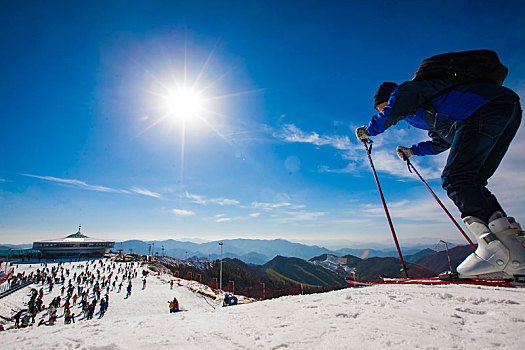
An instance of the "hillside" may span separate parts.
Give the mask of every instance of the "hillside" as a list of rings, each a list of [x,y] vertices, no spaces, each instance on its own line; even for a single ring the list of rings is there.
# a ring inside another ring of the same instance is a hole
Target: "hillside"
[[[263,265],[248,264],[238,259],[223,259],[223,286],[226,286],[230,281],[234,281],[235,286],[247,288],[263,283],[269,288],[278,290],[290,287],[299,283],[301,284],[320,287],[340,287],[345,285],[344,277],[322,267],[320,267],[298,258],[291,258],[278,256],[267,263]],[[180,276],[186,276],[189,272],[193,276],[201,275],[201,281],[206,283],[220,275],[220,262],[216,261],[210,262],[200,267],[190,265],[185,261],[166,257],[156,258],[172,271]]]
[[[358,263],[356,267],[356,279],[362,281],[378,281],[381,275],[385,275],[389,277],[405,277],[404,273],[401,272],[402,266],[400,259],[390,257],[384,258],[375,257],[363,260]],[[437,275],[436,272],[423,266],[407,263],[407,267],[409,268],[409,277],[432,277]]]
[[[439,273],[441,272],[450,270],[450,268],[446,251],[442,251],[436,252],[426,255],[416,262],[418,265],[426,267]],[[450,258],[453,269],[456,269],[459,264],[469,255],[473,252],[473,248],[469,245],[463,245],[461,246],[457,246],[449,249]]]
[[[343,264],[349,267],[355,267],[359,261],[363,260],[362,259],[352,255],[346,255],[339,257],[334,255],[328,254],[324,254],[312,258],[308,261],[315,262],[326,262],[326,261],[339,264],[341,263],[341,257],[344,262]]]
[[[521,349],[525,348],[525,340],[522,336],[525,309],[525,294],[515,289],[486,287],[452,286],[385,285],[360,288],[351,288],[320,294],[291,296],[228,307],[220,307],[220,300],[216,301],[191,291],[205,289],[198,282],[182,282],[169,289],[170,276],[162,273],[148,277],[147,288],[141,290],[139,277],[132,280],[135,287],[131,298],[124,298],[123,292],[111,291],[109,308],[103,318],[83,319],[78,304],[72,308],[78,316],[75,324],[64,325],[61,308],[56,326],[33,326],[23,329],[11,329],[1,333],[2,349],[123,349],[217,349],[221,350],[254,349],[323,349],[340,350],[352,348],[367,349]],[[0,300],[0,315],[9,316],[12,309],[22,308],[27,300],[29,287]],[[176,296],[185,312],[169,314],[167,301]],[[50,292],[44,287],[45,304],[61,293],[58,287]],[[18,272],[30,269],[28,264],[20,266]]]
[[[431,254],[433,254],[436,252],[435,251],[429,248],[426,248],[414,254],[404,256],[404,260],[408,262],[415,263],[419,262],[421,260]]]
[[[301,283],[316,286],[340,286],[345,285],[345,280],[331,271],[320,266],[315,265],[301,259],[295,258],[289,258],[278,256],[269,262],[263,265],[262,267],[267,274],[277,279],[283,279],[292,283]]]

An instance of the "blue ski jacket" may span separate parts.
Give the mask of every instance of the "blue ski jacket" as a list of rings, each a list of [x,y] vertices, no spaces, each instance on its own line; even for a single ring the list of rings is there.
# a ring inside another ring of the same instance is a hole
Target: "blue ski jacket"
[[[519,97],[512,90],[496,84],[481,82],[467,83],[455,86],[455,82],[449,79],[430,79],[432,80],[412,81],[404,82],[395,89],[392,93],[386,107],[378,114],[373,116],[368,126],[368,132],[371,136],[375,136],[385,131],[386,129],[404,119],[408,124],[421,129],[427,130],[432,141],[425,141],[411,146],[413,153],[420,156],[438,154],[450,148],[453,140],[457,124],[470,116],[480,108],[493,100],[507,96],[513,96],[519,101]],[[431,97],[441,91],[451,87],[451,90],[434,98]]]

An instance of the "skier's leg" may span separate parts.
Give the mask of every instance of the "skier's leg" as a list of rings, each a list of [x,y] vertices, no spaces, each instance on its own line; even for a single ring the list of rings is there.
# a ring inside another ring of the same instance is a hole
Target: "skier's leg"
[[[461,212],[462,218],[473,216],[487,222],[493,212],[502,210],[496,199],[486,188],[487,179],[495,172],[508,148],[509,144],[516,132],[519,121],[516,126],[515,119],[521,119],[521,113],[516,113],[516,107],[520,110],[514,98],[511,102],[502,103],[494,101],[483,107],[470,117],[463,121],[458,125],[442,177],[442,186]]]
[[[503,270],[510,275],[525,275],[525,237],[522,232],[519,224],[512,218],[508,218],[503,210],[493,212],[488,221],[488,226],[490,230],[509,250],[509,262],[504,266]],[[487,178],[492,175],[501,161],[520,125],[522,114],[521,108],[518,101],[516,102],[513,114],[506,129],[499,139],[498,142],[489,156],[489,160],[494,160],[494,163],[488,165],[480,175],[480,179]],[[493,195],[487,190],[486,196],[491,195],[496,203],[498,202]]]
[[[518,129],[521,119],[521,109],[516,99],[504,99],[490,103],[481,109],[472,116],[460,124],[456,133],[442,178],[444,188],[460,210],[465,223],[478,242],[478,248],[475,253],[470,255],[458,268],[458,272],[464,276],[473,276],[494,273],[502,273],[511,259],[509,248],[487,227],[487,223],[494,212],[504,212],[495,197],[486,187],[488,178],[494,174]],[[513,243],[505,239],[505,243]]]
[[[493,208],[500,208],[497,211],[501,212],[505,217],[505,212],[493,194],[486,187],[489,178],[493,175],[500,164],[519,128],[522,117],[522,113],[520,105],[518,101],[513,99],[509,100],[494,101],[489,107],[492,109],[497,109],[504,110],[509,108],[509,104],[513,106],[513,110],[510,114],[510,118],[505,128],[488,156],[484,165],[481,169],[475,181],[480,188],[482,188],[484,196]],[[480,120],[480,132],[486,135],[490,135],[491,125],[499,122],[501,117],[498,113],[493,114],[481,111]],[[493,135],[493,137],[499,135]]]

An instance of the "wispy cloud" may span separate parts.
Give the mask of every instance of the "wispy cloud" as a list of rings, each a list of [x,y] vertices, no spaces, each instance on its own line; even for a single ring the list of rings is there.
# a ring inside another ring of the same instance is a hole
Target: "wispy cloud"
[[[240,202],[236,200],[232,199],[222,198],[213,198],[209,200],[212,203],[217,204],[222,206],[229,205],[239,205]]]
[[[327,166],[320,166],[319,170],[320,172],[333,173],[355,173],[358,171],[360,171],[360,167],[355,163],[350,162],[345,166],[347,167],[337,168],[330,168]]]
[[[288,211],[288,212],[281,213],[285,215],[281,217],[276,217],[272,220],[282,224],[294,223],[292,222],[298,222],[313,221],[326,214],[325,212],[314,212],[302,211],[292,212]]]
[[[256,212],[258,213],[251,213],[249,216],[253,218],[254,218],[258,217],[262,214],[260,213]]]
[[[358,219],[343,219],[333,220],[332,222],[336,223],[351,224],[359,224],[370,223],[373,221],[370,219],[364,218],[360,218]],[[355,213],[352,213],[352,215],[355,215]]]
[[[204,205],[207,203],[207,199],[206,201],[203,196],[200,196],[195,194],[191,194],[187,192],[186,193],[186,198],[187,198],[198,204]]]
[[[68,179],[60,178],[49,176],[42,176],[30,174],[20,174],[23,176],[34,178],[69,186],[91,191],[110,193],[132,194],[134,193],[155,198],[162,199],[163,197],[158,193],[145,189],[134,187],[129,190],[113,188],[105,186],[89,184],[83,181],[75,179]]]
[[[208,203],[215,204],[223,206],[229,205],[233,206],[237,206],[241,203],[240,202],[234,199],[222,198],[206,198],[205,196],[193,194],[186,192],[186,198],[190,199],[191,200],[195,203],[203,205],[207,205]]]
[[[217,223],[231,221],[232,219],[233,218],[226,217],[225,214],[218,214],[214,216],[215,223],[216,221]]]
[[[284,124],[280,130],[274,132],[274,137],[287,142],[308,143],[320,146],[328,146],[336,149],[342,158],[349,163],[343,168],[331,168],[325,165],[319,168],[319,172],[338,173],[359,173],[369,166],[366,151],[361,143],[353,137],[336,135],[320,135],[316,132],[306,132],[291,124]],[[407,129],[400,127],[393,127],[386,132],[373,138],[374,142],[372,156],[376,171],[387,173],[402,178],[413,179],[415,175],[408,172],[406,164],[397,157],[395,150],[398,145],[410,146],[421,141],[425,141],[429,139],[424,131],[417,129]],[[439,156],[417,157],[418,170],[425,179],[438,179],[446,156]]]
[[[310,143],[318,146],[329,145],[339,150],[347,150],[354,147],[347,136],[325,136],[327,135],[322,136],[315,132],[306,132],[300,129],[293,124],[284,124],[279,131],[274,132],[274,137],[283,140],[287,142]]]
[[[296,209],[300,209],[305,207],[305,205],[295,205],[291,203],[287,202],[279,203],[257,202],[252,202],[251,205],[253,208],[268,211],[279,208]]]
[[[403,219],[411,221],[424,222],[447,222],[450,220],[444,211],[439,206],[437,202],[428,194],[428,198],[416,200],[410,200],[406,199],[398,202],[388,203],[388,209],[391,216],[392,220]],[[365,217],[384,217],[385,215],[384,208],[380,205],[372,205],[368,204],[362,206],[362,215]],[[445,206],[460,224],[461,222],[458,211],[449,199],[445,197],[446,198],[440,198]],[[421,193],[422,196],[427,194]]]
[[[164,197],[158,193],[150,191],[146,189],[142,189],[134,187],[130,189],[132,190],[132,191],[139,194],[156,198],[161,199]]]
[[[217,219],[216,218],[215,222],[219,223],[221,222],[225,222],[230,221],[233,219],[226,217],[222,217]]]
[[[36,178],[47,181],[63,184],[69,185],[87,190],[94,191],[116,193],[124,193],[129,194],[132,192],[125,190],[121,189],[117,189],[104,186],[87,184],[86,182],[80,180],[72,179],[66,179],[49,176],[43,176],[28,174],[20,174],[27,177]]]
[[[195,212],[186,210],[184,209],[172,209],[172,213],[173,213],[180,216],[191,216],[195,215]]]

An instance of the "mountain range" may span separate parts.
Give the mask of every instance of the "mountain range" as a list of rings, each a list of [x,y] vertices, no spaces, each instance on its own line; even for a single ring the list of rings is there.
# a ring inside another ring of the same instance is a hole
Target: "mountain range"
[[[373,257],[364,259],[350,255],[340,256],[324,253],[307,261],[296,257],[286,257],[278,255],[266,263],[257,265],[245,262],[235,258],[223,258],[223,280],[225,285],[230,281],[234,281],[235,285],[242,288],[249,288],[262,283],[272,289],[283,289],[300,283],[305,288],[311,288],[321,287],[330,289],[339,288],[345,285],[345,280],[349,274],[353,274],[357,280],[368,281],[379,281],[382,274],[391,277],[404,277],[401,261],[394,257]],[[450,249],[448,256],[446,251],[440,252],[428,249],[422,250],[414,254],[405,256],[405,261],[410,277],[415,278],[436,276],[441,272],[453,269],[473,251],[469,246],[458,246]],[[155,258],[179,276],[195,276],[200,275],[201,280],[206,283],[219,276],[220,260],[207,261],[187,260],[159,256]],[[449,254],[451,259],[449,264]]]
[[[153,241],[131,240],[115,243],[115,250],[122,249],[125,253],[130,252],[144,255],[148,254],[163,255],[181,259],[192,258],[202,258],[212,260],[220,259],[221,256],[219,242],[223,242],[223,247],[222,257],[242,260],[247,263],[262,265],[277,256],[290,257],[295,257],[307,260],[319,255],[326,254],[338,256],[350,255],[360,257],[397,257],[397,250],[357,249],[347,248],[332,250],[315,245],[308,245],[292,242],[282,239],[265,240],[261,239],[234,239],[201,243],[182,241],[170,239],[162,241]],[[429,249],[427,245],[406,248],[402,251],[408,255],[417,253],[424,249]]]
[[[223,242],[222,258],[238,259],[247,263],[261,265],[271,260],[276,256],[295,257],[307,260],[323,254],[338,256],[350,255],[362,258],[383,257],[397,257],[398,253],[394,248],[388,249],[349,248],[329,249],[325,247],[292,242],[282,239],[267,240],[263,239],[232,239],[220,241],[202,242],[177,240],[169,239],[160,241],[129,240],[121,242],[116,242],[113,250],[121,249],[126,253],[131,252],[143,255],[163,255],[181,259],[196,258],[215,260],[221,258],[219,242]],[[433,244],[422,244],[403,247],[403,254],[408,256],[418,253],[426,256]],[[15,249],[24,249],[31,248],[32,244],[22,244],[18,245],[8,244],[1,244],[0,250]],[[413,262],[411,259],[406,261]]]

